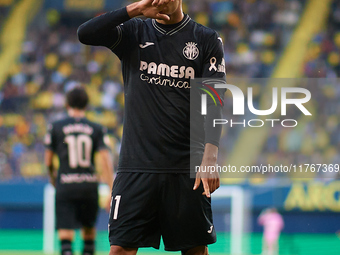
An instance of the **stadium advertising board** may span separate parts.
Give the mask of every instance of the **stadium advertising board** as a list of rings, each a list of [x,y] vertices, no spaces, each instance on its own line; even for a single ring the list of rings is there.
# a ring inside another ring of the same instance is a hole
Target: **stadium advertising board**
[[[327,210],[335,212],[340,212],[340,181],[329,182],[331,183],[313,182],[305,184],[299,182],[297,183],[293,183],[285,200],[284,205],[284,209],[288,211],[296,209],[303,211],[325,211]]]

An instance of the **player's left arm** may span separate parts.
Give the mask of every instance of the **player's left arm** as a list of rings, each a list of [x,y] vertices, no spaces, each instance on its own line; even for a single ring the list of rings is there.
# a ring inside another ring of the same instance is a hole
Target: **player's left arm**
[[[219,174],[217,171],[211,172],[202,172],[198,171],[196,175],[196,178],[194,186],[194,190],[196,190],[199,186],[201,180],[202,182],[204,190],[205,191],[201,194],[206,196],[210,198],[210,194],[214,192],[215,190],[219,188],[220,184]],[[209,169],[209,166],[216,166],[218,152],[218,148],[217,146],[210,143],[206,143],[205,146],[203,157],[200,167],[203,169]]]
[[[222,112],[225,89],[214,89],[218,95],[218,98],[216,98],[217,106],[210,97],[208,97],[207,112],[205,124],[205,146],[204,153],[201,165],[205,169],[210,169],[209,166],[216,167],[220,136],[221,136],[222,129],[221,125],[213,126],[213,119],[222,119]],[[202,78],[216,79],[220,82],[225,83],[226,78],[223,45],[222,40],[217,33],[214,33],[207,42],[205,49],[205,57],[203,67]],[[196,176],[196,182],[195,180],[194,190],[198,188],[201,180],[203,184],[204,190],[203,194],[210,198],[210,194],[220,187],[219,173],[216,171],[205,173],[198,172]]]

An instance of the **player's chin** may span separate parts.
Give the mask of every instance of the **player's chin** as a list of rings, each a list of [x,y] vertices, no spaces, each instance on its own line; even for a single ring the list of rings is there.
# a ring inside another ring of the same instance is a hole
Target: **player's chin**
[[[159,14],[163,14],[168,16],[170,21],[172,18],[172,14],[171,14],[167,12],[162,12]]]

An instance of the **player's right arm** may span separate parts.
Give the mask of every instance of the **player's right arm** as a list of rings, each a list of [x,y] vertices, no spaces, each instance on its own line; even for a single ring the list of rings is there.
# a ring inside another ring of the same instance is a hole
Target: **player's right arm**
[[[53,160],[54,152],[52,150],[48,149],[45,150],[45,155],[44,159],[46,167],[47,167],[50,182],[55,188],[56,184],[56,172],[53,165]]]
[[[120,35],[119,25],[125,22],[134,17],[143,15],[148,18],[153,18],[158,19],[169,20],[170,19],[168,15],[160,13],[168,3],[175,0],[143,0],[138,2],[131,4],[124,8],[109,12],[94,18],[86,22],[79,27],[77,32],[79,41],[84,44],[88,45],[99,46],[105,46],[112,49],[120,42]]]
[[[56,185],[56,170],[53,165],[53,159],[55,147],[55,140],[53,132],[53,126],[51,123],[48,127],[48,132],[46,133],[44,143],[46,148],[44,157],[44,161],[47,168],[50,182],[55,188]]]

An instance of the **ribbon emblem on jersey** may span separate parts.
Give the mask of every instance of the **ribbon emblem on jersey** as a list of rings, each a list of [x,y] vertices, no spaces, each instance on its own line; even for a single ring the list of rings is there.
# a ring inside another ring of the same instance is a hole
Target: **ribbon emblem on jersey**
[[[217,61],[216,57],[212,57],[210,60],[210,64],[209,71],[213,71],[223,73],[225,73],[225,62],[224,58],[222,58],[222,62],[216,66]]]
[[[217,69],[216,65],[217,59],[214,57],[213,56],[210,60],[210,64],[209,71],[213,71],[211,70],[217,71]]]

